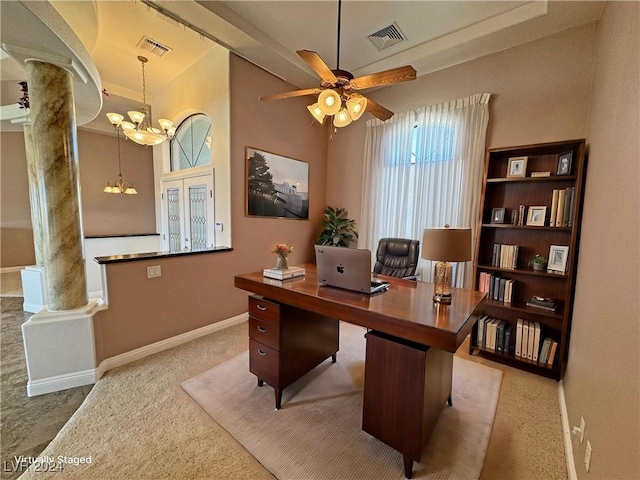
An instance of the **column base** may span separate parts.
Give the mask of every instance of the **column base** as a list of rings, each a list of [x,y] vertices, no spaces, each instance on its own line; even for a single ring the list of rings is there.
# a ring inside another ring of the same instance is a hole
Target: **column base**
[[[79,309],[57,312],[43,310],[33,316],[22,325],[22,330],[28,376],[27,395],[30,397],[95,383],[96,381],[96,362],[93,317],[98,310],[99,303],[91,300],[88,305]]]
[[[32,313],[37,313],[46,308],[48,301],[47,285],[44,267],[36,266],[28,266],[21,270],[21,276],[24,300],[23,303],[23,310]]]

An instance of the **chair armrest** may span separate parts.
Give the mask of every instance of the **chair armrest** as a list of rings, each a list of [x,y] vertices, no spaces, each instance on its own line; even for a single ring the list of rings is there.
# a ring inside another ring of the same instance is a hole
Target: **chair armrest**
[[[418,277],[418,275],[412,275],[410,276],[402,277],[403,280],[408,280],[417,281]]]

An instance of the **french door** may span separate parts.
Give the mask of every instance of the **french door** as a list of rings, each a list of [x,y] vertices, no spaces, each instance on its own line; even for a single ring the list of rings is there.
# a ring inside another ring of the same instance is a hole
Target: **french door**
[[[184,251],[196,251],[215,246],[213,178],[212,174],[208,174],[178,179],[162,180],[162,233],[163,249],[173,252]]]

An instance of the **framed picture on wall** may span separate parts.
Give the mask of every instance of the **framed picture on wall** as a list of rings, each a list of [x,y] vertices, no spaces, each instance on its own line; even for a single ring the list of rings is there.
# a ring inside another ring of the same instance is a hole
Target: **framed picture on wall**
[[[245,181],[246,201],[245,213],[247,216],[280,218],[289,219],[309,219],[309,168],[308,163],[273,153],[247,146],[246,151]]]

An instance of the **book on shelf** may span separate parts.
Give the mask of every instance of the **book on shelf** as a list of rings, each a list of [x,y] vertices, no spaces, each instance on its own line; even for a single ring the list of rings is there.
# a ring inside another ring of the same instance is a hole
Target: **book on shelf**
[[[554,341],[551,341],[548,360],[547,361],[547,365],[552,366],[554,361],[558,344]]]
[[[523,358],[527,358],[528,342],[529,326],[529,322],[523,319],[522,324],[522,338],[521,343],[522,341],[521,350],[521,357]]]
[[[504,352],[503,351],[504,341],[504,334],[505,322],[501,320],[500,319],[496,328],[496,350],[500,353]]]
[[[535,308],[551,312],[555,312],[557,309],[557,304],[551,299],[537,296],[533,296],[526,302],[526,306]]]
[[[562,226],[565,227],[569,226],[570,210],[572,200],[573,190],[570,186],[565,189],[565,199],[564,204],[565,202],[563,213]]]
[[[498,321],[497,319],[492,319],[489,324],[489,328],[488,332],[489,334],[487,348],[494,350],[496,349],[496,329]]]
[[[305,267],[292,266],[286,269],[263,269],[263,276],[269,278],[281,280],[291,279],[305,275]]]
[[[558,189],[554,189],[552,193],[552,199],[550,215],[550,226],[555,226],[556,216],[557,218],[558,204],[559,191]]]
[[[509,354],[513,351],[512,346],[513,341],[512,338],[512,334],[513,328],[511,325],[507,325],[504,330],[504,340],[503,353],[505,354]]]
[[[558,195],[558,202],[556,218],[555,223],[556,224],[552,226],[561,227],[562,223],[564,217],[564,213],[565,195],[566,194],[565,190],[559,190]]]
[[[476,344],[479,346],[484,346],[484,340],[485,324],[486,320],[489,316],[485,315],[478,320],[477,327],[477,333]]]
[[[575,187],[575,186],[571,187],[572,193],[571,198],[571,202],[569,210],[570,211],[569,216],[568,223],[567,227],[572,227],[573,223],[574,213],[575,215],[576,194]]]
[[[515,245],[499,244],[493,244],[493,250],[491,266],[506,269],[514,269],[517,267],[517,263],[519,250],[519,246]]]
[[[534,361],[538,361],[538,357],[540,346],[540,342],[541,328],[540,323],[536,321],[535,323],[534,321],[534,331],[533,352],[533,356],[532,360]]]
[[[535,348],[535,323],[530,321],[528,323],[529,327],[528,336],[527,359],[529,360],[533,360],[533,356]]]
[[[543,341],[541,349],[539,355],[538,360],[540,363],[544,363],[546,364],[548,360],[549,352],[552,340],[548,337],[543,340]]]
[[[522,318],[517,320],[516,329],[515,343],[514,352],[515,356],[521,356],[522,331],[523,329],[523,322]]]
[[[524,225],[524,223],[526,216],[526,208],[528,208],[524,205],[520,205],[519,207],[518,220],[518,226],[520,226]]]

